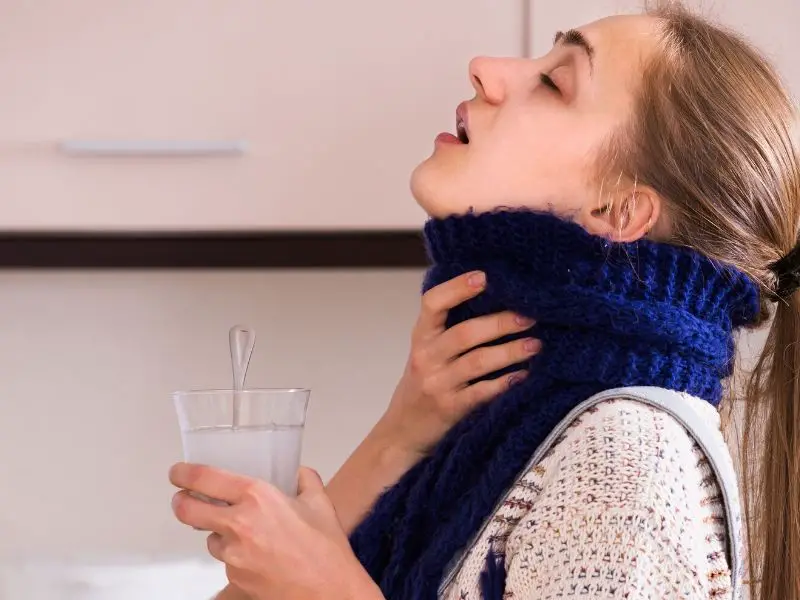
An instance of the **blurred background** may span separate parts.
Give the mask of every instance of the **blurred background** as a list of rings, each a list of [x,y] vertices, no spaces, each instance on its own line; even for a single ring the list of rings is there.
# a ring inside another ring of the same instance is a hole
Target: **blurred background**
[[[248,376],[248,386],[304,386],[312,389],[303,460],[328,479],[384,410],[404,365],[410,328],[416,315],[423,264],[417,234],[425,218],[408,194],[409,171],[430,152],[436,132],[453,129],[455,105],[472,95],[467,76],[467,63],[474,55],[535,56],[548,51],[554,32],[613,13],[636,10],[641,3],[610,0],[406,0],[397,4],[364,0],[268,2],[261,0],[0,0],[0,264],[0,403],[0,599],[184,599],[208,597],[224,578],[218,566],[204,563],[205,537],[174,522],[170,509],[169,465],[181,458],[181,442],[169,393],[175,389],[230,386],[227,328],[238,322],[253,326],[260,335]],[[794,92],[800,91],[800,40],[796,35],[800,6],[793,0],[718,0],[688,4],[742,31],[775,60]],[[757,335],[745,347],[758,349]]]

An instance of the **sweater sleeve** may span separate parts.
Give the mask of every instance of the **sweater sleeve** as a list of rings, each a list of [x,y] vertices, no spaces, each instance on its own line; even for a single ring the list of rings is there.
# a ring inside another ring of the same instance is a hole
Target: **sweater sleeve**
[[[717,486],[698,465],[704,459],[688,433],[669,416],[644,405],[623,401],[614,401],[602,405],[566,433],[553,450],[526,478],[541,491],[529,511],[522,515],[506,543],[506,598],[517,600],[547,600],[559,598],[624,598],[631,600],[658,598],[730,598],[730,575],[724,553],[724,527],[712,497]]]

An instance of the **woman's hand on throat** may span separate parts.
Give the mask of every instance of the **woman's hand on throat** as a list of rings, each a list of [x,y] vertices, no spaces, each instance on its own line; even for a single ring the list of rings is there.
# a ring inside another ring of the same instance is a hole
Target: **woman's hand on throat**
[[[487,284],[485,273],[470,272],[432,288],[423,295],[420,314],[412,333],[411,351],[402,377],[394,393],[387,411],[376,428],[383,431],[395,446],[423,456],[459,421],[478,406],[494,398],[523,378],[526,372],[520,371],[491,380],[473,381],[490,373],[527,360],[541,349],[540,341],[529,338],[521,339],[494,346],[477,347],[508,335],[517,334],[532,328],[533,320],[507,312],[475,318],[446,329],[446,320],[450,310],[483,292]]]

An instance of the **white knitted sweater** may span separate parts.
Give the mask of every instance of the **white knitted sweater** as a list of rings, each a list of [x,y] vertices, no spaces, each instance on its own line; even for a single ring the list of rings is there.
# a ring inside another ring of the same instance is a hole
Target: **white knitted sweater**
[[[551,600],[568,598],[645,600],[670,598],[732,600],[731,572],[726,557],[726,526],[720,489],[705,455],[687,431],[668,414],[644,404],[624,399],[603,402],[579,417],[544,458],[522,477],[467,554],[463,564],[443,593],[447,600],[481,600],[480,578],[490,546],[505,556],[507,573],[506,598],[516,600]],[[687,396],[687,400],[718,433],[720,417],[715,409],[702,400]],[[716,442],[725,447],[721,431]]]

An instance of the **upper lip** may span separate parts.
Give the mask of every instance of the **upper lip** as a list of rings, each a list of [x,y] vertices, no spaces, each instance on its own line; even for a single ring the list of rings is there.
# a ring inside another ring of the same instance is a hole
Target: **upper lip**
[[[462,139],[462,141],[467,142],[469,141],[468,107],[467,102],[463,102],[456,108],[456,130],[458,137]]]

